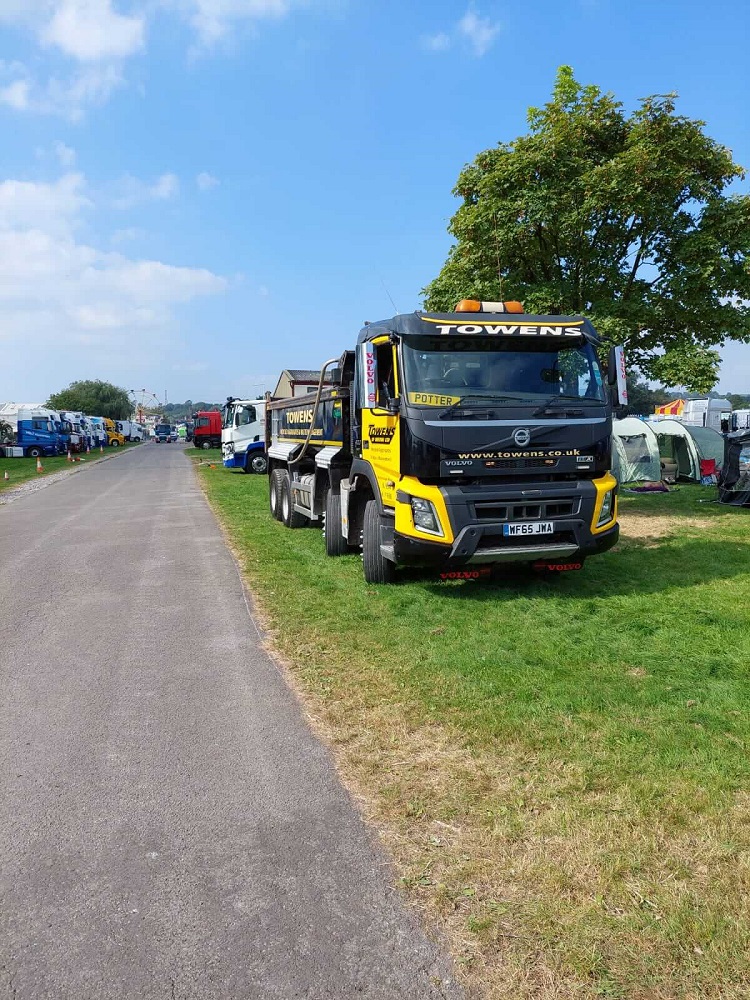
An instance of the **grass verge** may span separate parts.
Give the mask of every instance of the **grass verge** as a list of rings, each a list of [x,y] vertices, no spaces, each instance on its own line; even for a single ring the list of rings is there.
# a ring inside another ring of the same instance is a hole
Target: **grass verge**
[[[747,761],[750,740],[749,513],[697,502],[715,497],[715,490],[684,486],[672,494],[622,498],[624,538],[615,550],[588,562],[584,571],[549,581],[514,575],[499,583],[443,583],[413,573],[391,588],[365,585],[358,556],[326,559],[318,530],[288,531],[267,514],[267,479],[204,466],[197,472],[251,583],[273,646],[283,657],[316,725],[333,747],[342,774],[391,852],[404,890],[446,934],[469,992],[487,998],[605,997],[650,1000],[750,996],[750,784]]]
[[[0,457],[0,490],[11,488],[29,480],[42,477],[69,468],[78,467],[78,462],[74,466],[69,463],[66,456],[57,456],[53,457],[42,457],[43,473],[36,472],[36,458],[6,458]],[[103,458],[117,453],[118,449],[107,448],[103,455],[98,450],[80,456],[82,462],[93,463]],[[124,448],[136,447],[136,443],[126,443]],[[7,470],[10,479],[5,480],[4,475]]]

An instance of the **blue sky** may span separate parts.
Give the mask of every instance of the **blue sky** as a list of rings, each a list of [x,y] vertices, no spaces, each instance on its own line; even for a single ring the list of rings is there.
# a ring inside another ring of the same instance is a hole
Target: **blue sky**
[[[420,306],[420,289],[437,274],[451,244],[445,227],[457,204],[450,193],[459,171],[478,151],[526,131],[526,108],[548,100],[558,65],[569,62],[580,81],[611,90],[630,109],[641,95],[677,90],[680,113],[706,120],[709,134],[732,149],[736,160],[750,166],[749,8],[743,4],[686,2],[587,0],[418,4],[336,0],[0,0],[0,120],[3,138],[0,166],[0,400],[38,400],[78,378],[104,378],[129,388],[144,387],[171,400],[220,398],[271,389],[283,367],[312,367],[352,345],[363,322]],[[722,390],[750,393],[750,344],[725,347]]]

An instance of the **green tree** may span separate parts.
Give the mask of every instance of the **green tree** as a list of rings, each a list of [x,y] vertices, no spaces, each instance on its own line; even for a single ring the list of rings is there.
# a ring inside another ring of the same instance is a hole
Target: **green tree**
[[[654,413],[657,406],[662,405],[671,399],[673,395],[660,388],[652,389],[647,383],[640,379],[631,372],[627,378],[628,404],[624,411],[623,415],[646,415]]]
[[[750,341],[750,196],[726,193],[729,184],[746,175],[728,150],[703,132],[704,123],[676,114],[674,94],[647,96],[630,116],[609,92],[577,83],[569,66],[559,68],[552,98],[543,108],[528,109],[529,134],[482,152],[461,171],[454,192],[463,202],[448,225],[455,242],[439,275],[424,289],[426,309],[451,310],[460,298],[520,299],[531,314],[587,314],[605,338],[626,344],[628,361],[652,380],[705,393],[716,383],[719,357],[714,348],[728,339]]]
[[[83,412],[90,415],[107,417],[114,420],[128,419],[133,411],[133,404],[126,390],[101,380],[75,381],[65,389],[50,396],[46,404],[51,408]]]

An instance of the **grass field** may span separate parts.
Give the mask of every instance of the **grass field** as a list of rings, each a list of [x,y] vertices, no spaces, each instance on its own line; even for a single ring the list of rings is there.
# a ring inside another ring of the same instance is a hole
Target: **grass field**
[[[11,488],[31,479],[40,478],[66,468],[72,468],[66,456],[42,457],[43,473],[36,472],[36,458],[0,458],[0,491],[7,488]],[[110,455],[117,453],[118,449],[107,448],[103,455],[97,450],[81,457],[81,461],[93,462]],[[4,474],[6,470],[10,476],[9,480],[5,481]],[[126,443],[125,448],[135,447],[135,444]]]
[[[392,588],[365,585],[358,555],[326,559],[319,530],[288,531],[267,514],[267,479],[204,466],[198,472],[252,585],[272,645],[283,657],[317,727],[333,747],[342,775],[381,834],[407,894],[445,934],[470,993],[487,998],[737,998],[750,996],[750,625],[750,512],[697,502],[715,497],[715,488],[681,487],[672,494],[622,498],[623,539],[616,549],[587,563],[584,571],[546,580],[511,574],[501,583],[443,583],[413,572]]]

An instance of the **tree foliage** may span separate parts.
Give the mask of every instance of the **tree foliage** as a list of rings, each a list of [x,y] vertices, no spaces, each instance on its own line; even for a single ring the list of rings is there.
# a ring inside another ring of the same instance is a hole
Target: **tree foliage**
[[[631,372],[627,377],[628,403],[622,412],[622,416],[633,415],[645,416],[655,412],[656,407],[662,405],[670,400],[674,394],[669,393],[662,388],[652,388],[644,381]]]
[[[48,406],[54,409],[78,411],[91,415],[107,417],[114,420],[128,419],[133,411],[133,405],[126,390],[110,383],[99,380],[74,381],[64,390],[51,395],[47,402]]]
[[[588,314],[604,337],[626,345],[629,361],[651,379],[705,393],[716,383],[719,357],[714,348],[728,339],[750,341],[750,196],[725,193],[729,185],[745,173],[733,160],[730,151],[706,135],[703,122],[677,115],[674,94],[649,96],[629,116],[609,92],[577,83],[569,66],[559,68],[552,98],[544,107],[528,109],[529,134],[482,152],[461,171],[454,193],[463,200],[448,227],[456,241],[439,275],[424,289],[426,309],[451,310],[460,298],[521,299],[530,314]]]

